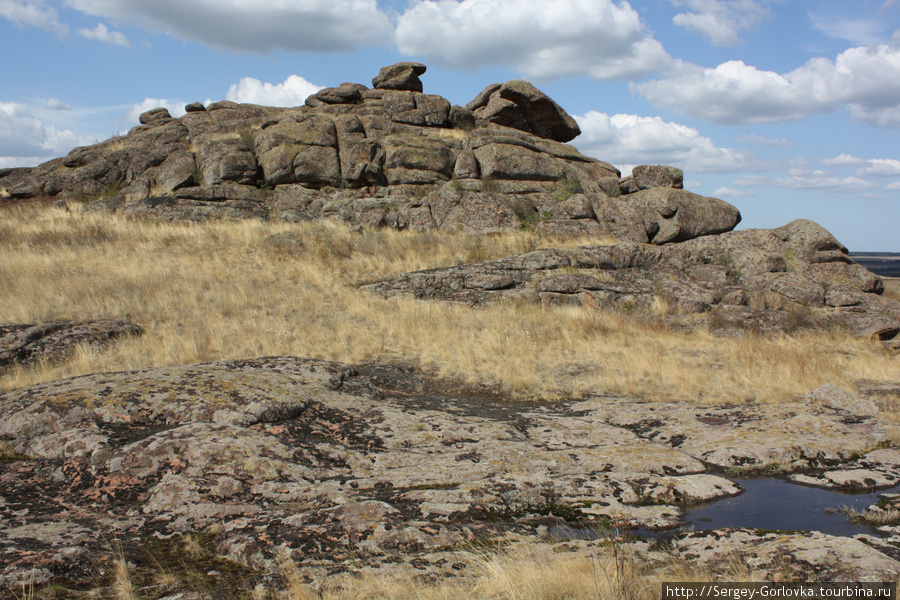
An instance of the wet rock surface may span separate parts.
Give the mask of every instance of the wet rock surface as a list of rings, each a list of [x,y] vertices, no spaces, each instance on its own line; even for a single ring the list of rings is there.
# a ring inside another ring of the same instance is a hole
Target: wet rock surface
[[[288,357],[266,358],[83,376],[8,392],[0,396],[0,524],[1,585],[11,586],[30,576],[37,582],[86,575],[109,539],[149,540],[214,530],[217,552],[256,568],[270,567],[283,547],[310,577],[348,569],[409,570],[438,574],[454,573],[465,548],[476,542],[551,540],[553,527],[566,524],[663,528],[678,525],[684,506],[740,493],[740,487],[708,468],[717,465],[788,463],[793,468],[851,463],[858,456],[872,468],[885,463],[887,434],[873,416],[859,415],[815,401],[776,407],[699,407],[633,403],[625,399],[598,398],[548,405],[512,403],[495,394],[421,377],[404,368],[376,364],[359,367]],[[894,562],[873,550],[871,572]]]
[[[856,336],[890,340],[900,333],[900,302],[882,296],[882,280],[849,258],[846,248],[813,221],[798,220],[777,229],[735,231],[662,246],[630,242],[570,249],[548,249],[488,262],[410,273],[362,287],[383,295],[409,294],[419,298],[479,304],[509,300],[558,304],[568,304],[623,311],[656,309],[667,322],[676,327],[708,326],[723,333],[748,330],[762,333],[834,326],[844,327]],[[684,193],[672,188],[653,188],[668,193]],[[683,221],[672,230],[691,226]]]

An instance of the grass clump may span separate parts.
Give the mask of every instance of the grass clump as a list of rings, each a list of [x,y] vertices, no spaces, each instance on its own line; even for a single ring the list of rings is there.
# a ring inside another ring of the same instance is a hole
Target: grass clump
[[[872,527],[879,527],[900,524],[900,509],[894,506],[890,506],[885,508],[868,509],[864,511],[859,511],[850,507],[846,507],[841,511],[851,523],[868,525]]]

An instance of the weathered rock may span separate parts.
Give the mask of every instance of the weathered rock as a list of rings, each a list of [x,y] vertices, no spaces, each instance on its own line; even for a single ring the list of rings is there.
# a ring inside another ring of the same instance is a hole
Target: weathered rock
[[[195,103],[190,103],[185,106],[185,111],[189,113],[192,112],[206,112],[206,107],[200,102],[193,102]]]
[[[478,118],[501,125],[529,132],[541,137],[566,143],[581,134],[580,129],[574,119],[553,101],[530,83],[522,80],[513,80],[502,84],[494,84],[484,89],[466,108],[472,110]]]
[[[642,216],[649,241],[655,244],[661,244],[684,241],[697,237],[722,233],[731,231],[741,220],[740,212],[733,206],[715,198],[704,197],[682,190],[665,187],[655,187],[629,195],[626,200]]]
[[[673,167],[660,165],[640,165],[633,168],[632,172],[635,185],[641,190],[653,187],[668,187],[680,189],[683,188],[683,174],[682,170]]]
[[[0,325],[0,371],[15,365],[27,365],[39,362],[54,362],[63,360],[79,346],[101,347],[120,337],[139,335],[143,334],[143,328],[126,321],[101,320],[103,321],[64,321],[36,325],[16,324]]]
[[[838,581],[893,581],[900,573],[900,562],[878,551],[869,540],[826,535],[818,532],[764,532],[745,529],[726,529],[694,533],[675,541],[672,550],[675,556],[687,558],[699,566],[724,573],[736,560],[743,565],[760,581],[782,581],[809,580],[829,582]]]
[[[368,90],[364,85],[344,82],[339,87],[333,88],[324,88],[306,99],[306,104],[310,106],[319,106],[323,104],[359,104],[362,100],[362,93]]]
[[[90,209],[130,215],[192,221],[209,218],[344,219],[354,227],[441,228],[494,231],[536,227],[554,235],[593,235],[624,240],[663,243],[726,230],[737,221],[737,210],[717,200],[687,194],[657,199],[659,187],[646,191],[654,197],[613,202],[623,195],[619,171],[611,164],[583,155],[565,142],[578,134],[577,124],[557,105],[528,82],[516,81],[490,86],[467,108],[452,105],[440,96],[423,94],[419,77],[426,69],[418,63],[401,63],[385,68],[374,81],[375,90],[353,82],[323,89],[310,96],[304,106],[289,108],[265,107],[228,101],[191,105],[184,116],[174,120],[163,108],[145,113],[142,125],[117,138],[73,151],[67,156],[31,169],[0,170],[0,194],[13,200],[41,197],[99,196]],[[260,206],[254,202],[267,199],[244,188],[257,187],[281,197],[278,187],[302,185],[318,196],[301,206],[272,211],[271,203]],[[450,193],[433,194],[440,185],[451,185],[459,201],[466,192],[490,194],[465,203],[476,212],[463,216],[458,208],[448,220]],[[661,185],[674,185],[674,169],[651,167]],[[884,324],[866,321],[858,323],[859,330],[874,331]],[[565,203],[575,194],[584,195],[578,208]],[[831,302],[854,302],[836,292]],[[372,197],[391,198],[391,202],[372,203]],[[560,206],[549,205],[551,196]],[[195,204],[195,200],[219,205]]]
[[[879,280],[836,248],[829,233],[812,222],[795,222],[775,230],[747,230],[702,237],[657,248],[645,244],[624,242],[607,246],[541,250],[491,262],[411,273],[364,287],[379,294],[410,294],[416,297],[480,304],[514,298],[546,303],[584,305],[613,309],[647,309],[661,299],[674,309],[666,318],[674,325],[691,327],[707,323],[712,329],[781,331],[841,325],[862,338],[880,331],[886,340],[900,328],[900,303],[878,295]],[[661,219],[676,224],[666,231],[697,227],[690,212],[679,208],[667,213],[665,203],[650,204]],[[568,214],[570,223],[587,223],[588,208],[577,194],[561,205],[560,214]],[[618,213],[607,204],[626,201],[618,198],[591,205],[600,226],[622,228],[635,222],[611,223],[609,215]],[[837,287],[855,295],[855,305],[845,308],[826,306],[824,290]],[[478,281],[481,274],[509,278],[515,285],[499,290],[467,285],[466,281]],[[625,198],[661,191],[665,195],[687,193],[669,188],[653,188]],[[554,219],[539,225],[550,232],[561,223]],[[715,226],[715,216],[706,225]]]
[[[737,484],[707,472],[704,463],[766,465],[790,456],[807,465],[820,461],[840,461],[887,436],[870,422],[846,423],[837,411],[811,412],[799,406],[729,407],[645,404],[622,399],[598,398],[549,406],[523,405],[467,390],[457,398],[448,382],[426,380],[391,366],[369,365],[357,371],[346,365],[284,357],[266,358],[83,376],[0,394],[0,435],[7,458],[0,462],[0,553],[0,590],[32,577],[37,584],[63,575],[75,580],[90,578],[94,558],[110,535],[137,541],[200,532],[219,522],[215,551],[256,568],[266,568],[286,548],[304,572],[317,576],[351,565],[395,569],[412,562],[441,574],[441,560],[461,560],[468,543],[554,538],[548,527],[579,524],[671,527],[679,524],[683,506],[738,494]],[[879,450],[859,459],[861,469],[898,461]],[[801,552],[830,547],[828,538],[810,533]],[[676,553],[697,552],[698,533],[676,543]],[[728,544],[703,548],[702,560],[714,561]],[[500,289],[511,284],[507,279],[484,279],[473,284]],[[891,562],[873,549],[859,560]],[[748,537],[738,553],[769,541]],[[566,551],[577,552],[586,542],[572,541]],[[812,566],[830,565],[819,552]]]
[[[422,92],[423,88],[419,76],[425,73],[427,67],[421,63],[409,62],[402,62],[382,68],[378,75],[372,81],[374,87],[379,89],[398,90],[404,90],[418,92]]]
[[[154,123],[160,121],[166,121],[172,119],[171,115],[166,108],[160,107],[145,112],[139,115],[139,122],[143,125]]]

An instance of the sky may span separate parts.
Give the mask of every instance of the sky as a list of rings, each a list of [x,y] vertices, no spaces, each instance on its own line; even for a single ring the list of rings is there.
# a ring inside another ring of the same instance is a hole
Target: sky
[[[0,0],[0,168],[34,165],[130,130],[141,112],[162,105],[179,117],[186,103],[228,100],[280,106],[300,106],[311,92],[347,81],[369,84],[382,66],[405,60],[427,64],[423,90],[464,106],[489,84],[515,79],[530,80],[576,118],[583,133],[571,143],[585,154],[612,163],[627,174],[636,164],[667,164],[685,170],[685,189],[731,202],[742,211],[742,228],[772,228],[802,217],[819,222],[852,251],[900,251],[900,0],[457,0]]]

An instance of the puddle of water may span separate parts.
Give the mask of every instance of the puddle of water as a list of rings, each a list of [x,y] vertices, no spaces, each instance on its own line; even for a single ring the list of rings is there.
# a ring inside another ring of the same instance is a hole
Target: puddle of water
[[[652,531],[641,529],[631,532],[642,537],[661,538],[685,531],[695,531],[733,527],[741,527],[768,530],[784,530],[817,531],[831,535],[848,536],[865,533],[878,533],[867,525],[851,523],[841,511],[845,506],[861,512],[879,500],[881,494],[900,492],[900,486],[871,493],[852,494],[798,485],[783,479],[756,479],[752,480],[735,480],[745,491],[740,495],[720,500],[688,510],[684,515],[685,525],[679,529],[660,531]],[[551,528],[550,534],[559,539],[597,539],[607,534],[588,528],[576,528],[563,525]]]
[[[688,524],[683,529],[705,530],[727,527],[746,527],[759,529],[817,531],[831,535],[850,536],[862,533],[872,533],[873,529],[866,525],[851,523],[840,510],[846,506],[861,512],[878,501],[882,493],[896,493],[898,488],[882,490],[874,493],[851,494],[798,485],[783,479],[735,480],[745,491],[737,496],[721,500],[687,511],[684,517]]]

